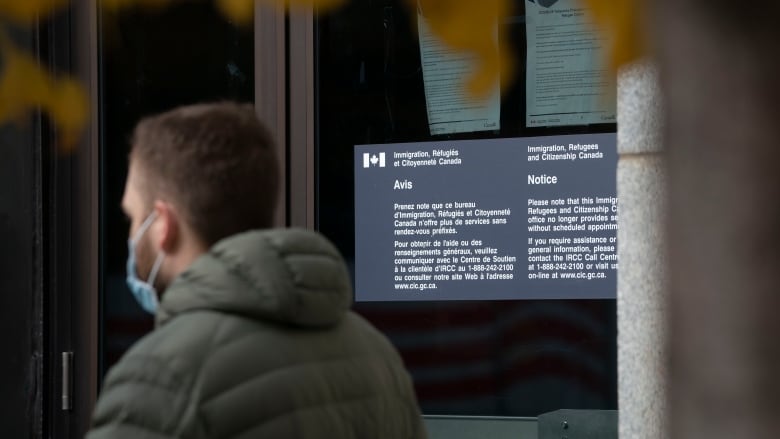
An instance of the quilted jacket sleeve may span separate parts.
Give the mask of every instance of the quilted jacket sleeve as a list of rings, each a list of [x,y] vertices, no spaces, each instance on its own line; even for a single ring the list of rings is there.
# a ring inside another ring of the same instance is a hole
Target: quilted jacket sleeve
[[[162,439],[178,437],[188,437],[184,434],[193,431],[183,425],[187,408],[187,390],[190,386],[186,378],[174,372],[162,361],[153,357],[135,356],[129,358],[125,358],[109,373],[93,415],[93,426],[85,438],[90,439],[110,438],[115,439],[134,438]]]

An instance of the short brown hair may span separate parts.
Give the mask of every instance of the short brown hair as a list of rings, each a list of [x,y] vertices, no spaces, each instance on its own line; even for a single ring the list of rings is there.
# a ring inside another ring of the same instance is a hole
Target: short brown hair
[[[183,211],[187,222],[208,247],[225,237],[248,230],[266,228],[272,225],[279,187],[278,176],[279,172],[274,143],[268,129],[257,119],[252,105],[225,102],[185,106],[141,120],[135,128],[132,139],[130,157],[140,171],[142,196],[149,205],[158,196],[166,196]]]

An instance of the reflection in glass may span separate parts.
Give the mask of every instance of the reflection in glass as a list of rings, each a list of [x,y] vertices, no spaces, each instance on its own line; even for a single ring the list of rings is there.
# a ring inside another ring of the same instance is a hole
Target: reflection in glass
[[[225,20],[215,9],[212,2],[181,2],[162,10],[128,9],[118,14],[101,13],[100,45],[101,197],[101,320],[100,363],[101,377],[136,340],[152,329],[154,321],[135,302],[125,285],[125,269],[128,227],[120,208],[126,173],[129,135],[139,118],[184,104],[229,99],[247,102],[254,99],[254,48],[252,27],[238,28]]]

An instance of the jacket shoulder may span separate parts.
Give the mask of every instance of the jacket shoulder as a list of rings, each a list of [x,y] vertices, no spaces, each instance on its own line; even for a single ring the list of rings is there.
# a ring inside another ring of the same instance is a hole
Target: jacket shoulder
[[[120,417],[172,437],[231,437],[248,432],[261,436],[340,437],[348,431],[361,433],[360,437],[424,437],[424,430],[411,381],[396,350],[385,337],[359,316],[349,311],[338,325],[328,328],[304,328],[211,311],[199,311],[180,314],[136,344],[110,373],[95,416],[96,425],[109,425]]]

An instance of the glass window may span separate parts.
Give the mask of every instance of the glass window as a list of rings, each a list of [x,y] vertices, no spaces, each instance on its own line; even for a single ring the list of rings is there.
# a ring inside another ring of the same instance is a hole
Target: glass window
[[[125,285],[128,227],[120,207],[127,169],[128,141],[134,126],[141,117],[185,104],[226,99],[250,102],[254,100],[254,33],[252,27],[237,27],[223,18],[210,2],[180,2],[159,11],[140,8],[124,10],[118,15],[103,11],[100,18],[100,79],[101,179],[101,310],[100,369],[102,375],[139,338],[152,329],[153,321],[137,305]]]
[[[410,242],[393,236],[393,197],[413,199],[418,203],[448,198],[446,186],[461,184],[446,177],[431,177],[443,167],[418,172],[419,179],[396,178],[394,190],[366,185],[356,188],[355,175],[364,168],[380,172],[396,172],[394,152],[459,149],[462,156],[469,140],[486,147],[504,138],[520,144],[534,138],[555,139],[559,136],[586,136],[617,133],[613,112],[600,108],[602,96],[575,118],[558,114],[573,103],[557,103],[541,112],[545,99],[588,93],[601,80],[594,63],[588,66],[574,58],[600,44],[591,32],[577,27],[562,28],[573,23],[541,22],[535,8],[555,11],[555,1],[517,1],[514,15],[498,25],[517,62],[516,80],[501,92],[492,113],[479,115],[487,121],[480,128],[458,128],[439,112],[450,110],[431,99],[456,98],[457,90],[437,91],[436,74],[457,65],[457,60],[436,61],[438,47],[421,46],[416,35],[425,35],[418,18],[424,11],[410,13],[407,1],[383,0],[370,2],[352,1],[338,11],[315,19],[316,153],[316,222],[319,230],[336,242],[357,277],[355,309],[388,335],[400,351],[414,379],[424,414],[435,415],[533,416],[559,409],[617,409],[615,264],[606,269],[596,295],[572,293],[555,298],[479,300],[484,284],[459,290],[474,300],[425,300],[455,286],[453,281],[435,291],[419,292],[417,298],[360,300],[373,289],[393,282],[392,272],[375,268],[385,260],[370,254],[386,252],[387,267],[393,267],[392,251],[380,243],[402,245]],[[512,219],[525,227],[525,199],[533,198],[525,184],[527,163],[517,164],[518,186],[494,188],[496,202],[517,203]],[[614,163],[607,160],[587,181],[604,180],[597,195],[614,194]],[[575,61],[552,76],[539,65],[556,61],[549,56],[551,46],[562,50]],[[356,196],[380,199],[375,206],[389,206],[390,215],[379,219],[366,209],[356,211]],[[422,184],[421,180],[440,185],[424,196],[412,195],[410,183]],[[502,273],[526,276],[526,254],[515,254],[517,267]],[[498,293],[521,298],[534,292],[507,286]],[[614,158],[614,139],[601,147]],[[518,145],[524,163],[531,150]],[[419,241],[433,246],[438,239],[427,237]],[[356,227],[371,231],[356,239]],[[356,262],[356,247],[366,249]],[[528,235],[524,230],[516,239],[524,241]],[[478,180],[463,187],[479,187]],[[372,145],[366,149],[355,149],[359,145]],[[463,179],[478,178],[464,173]],[[495,164],[496,174],[504,166]]]

